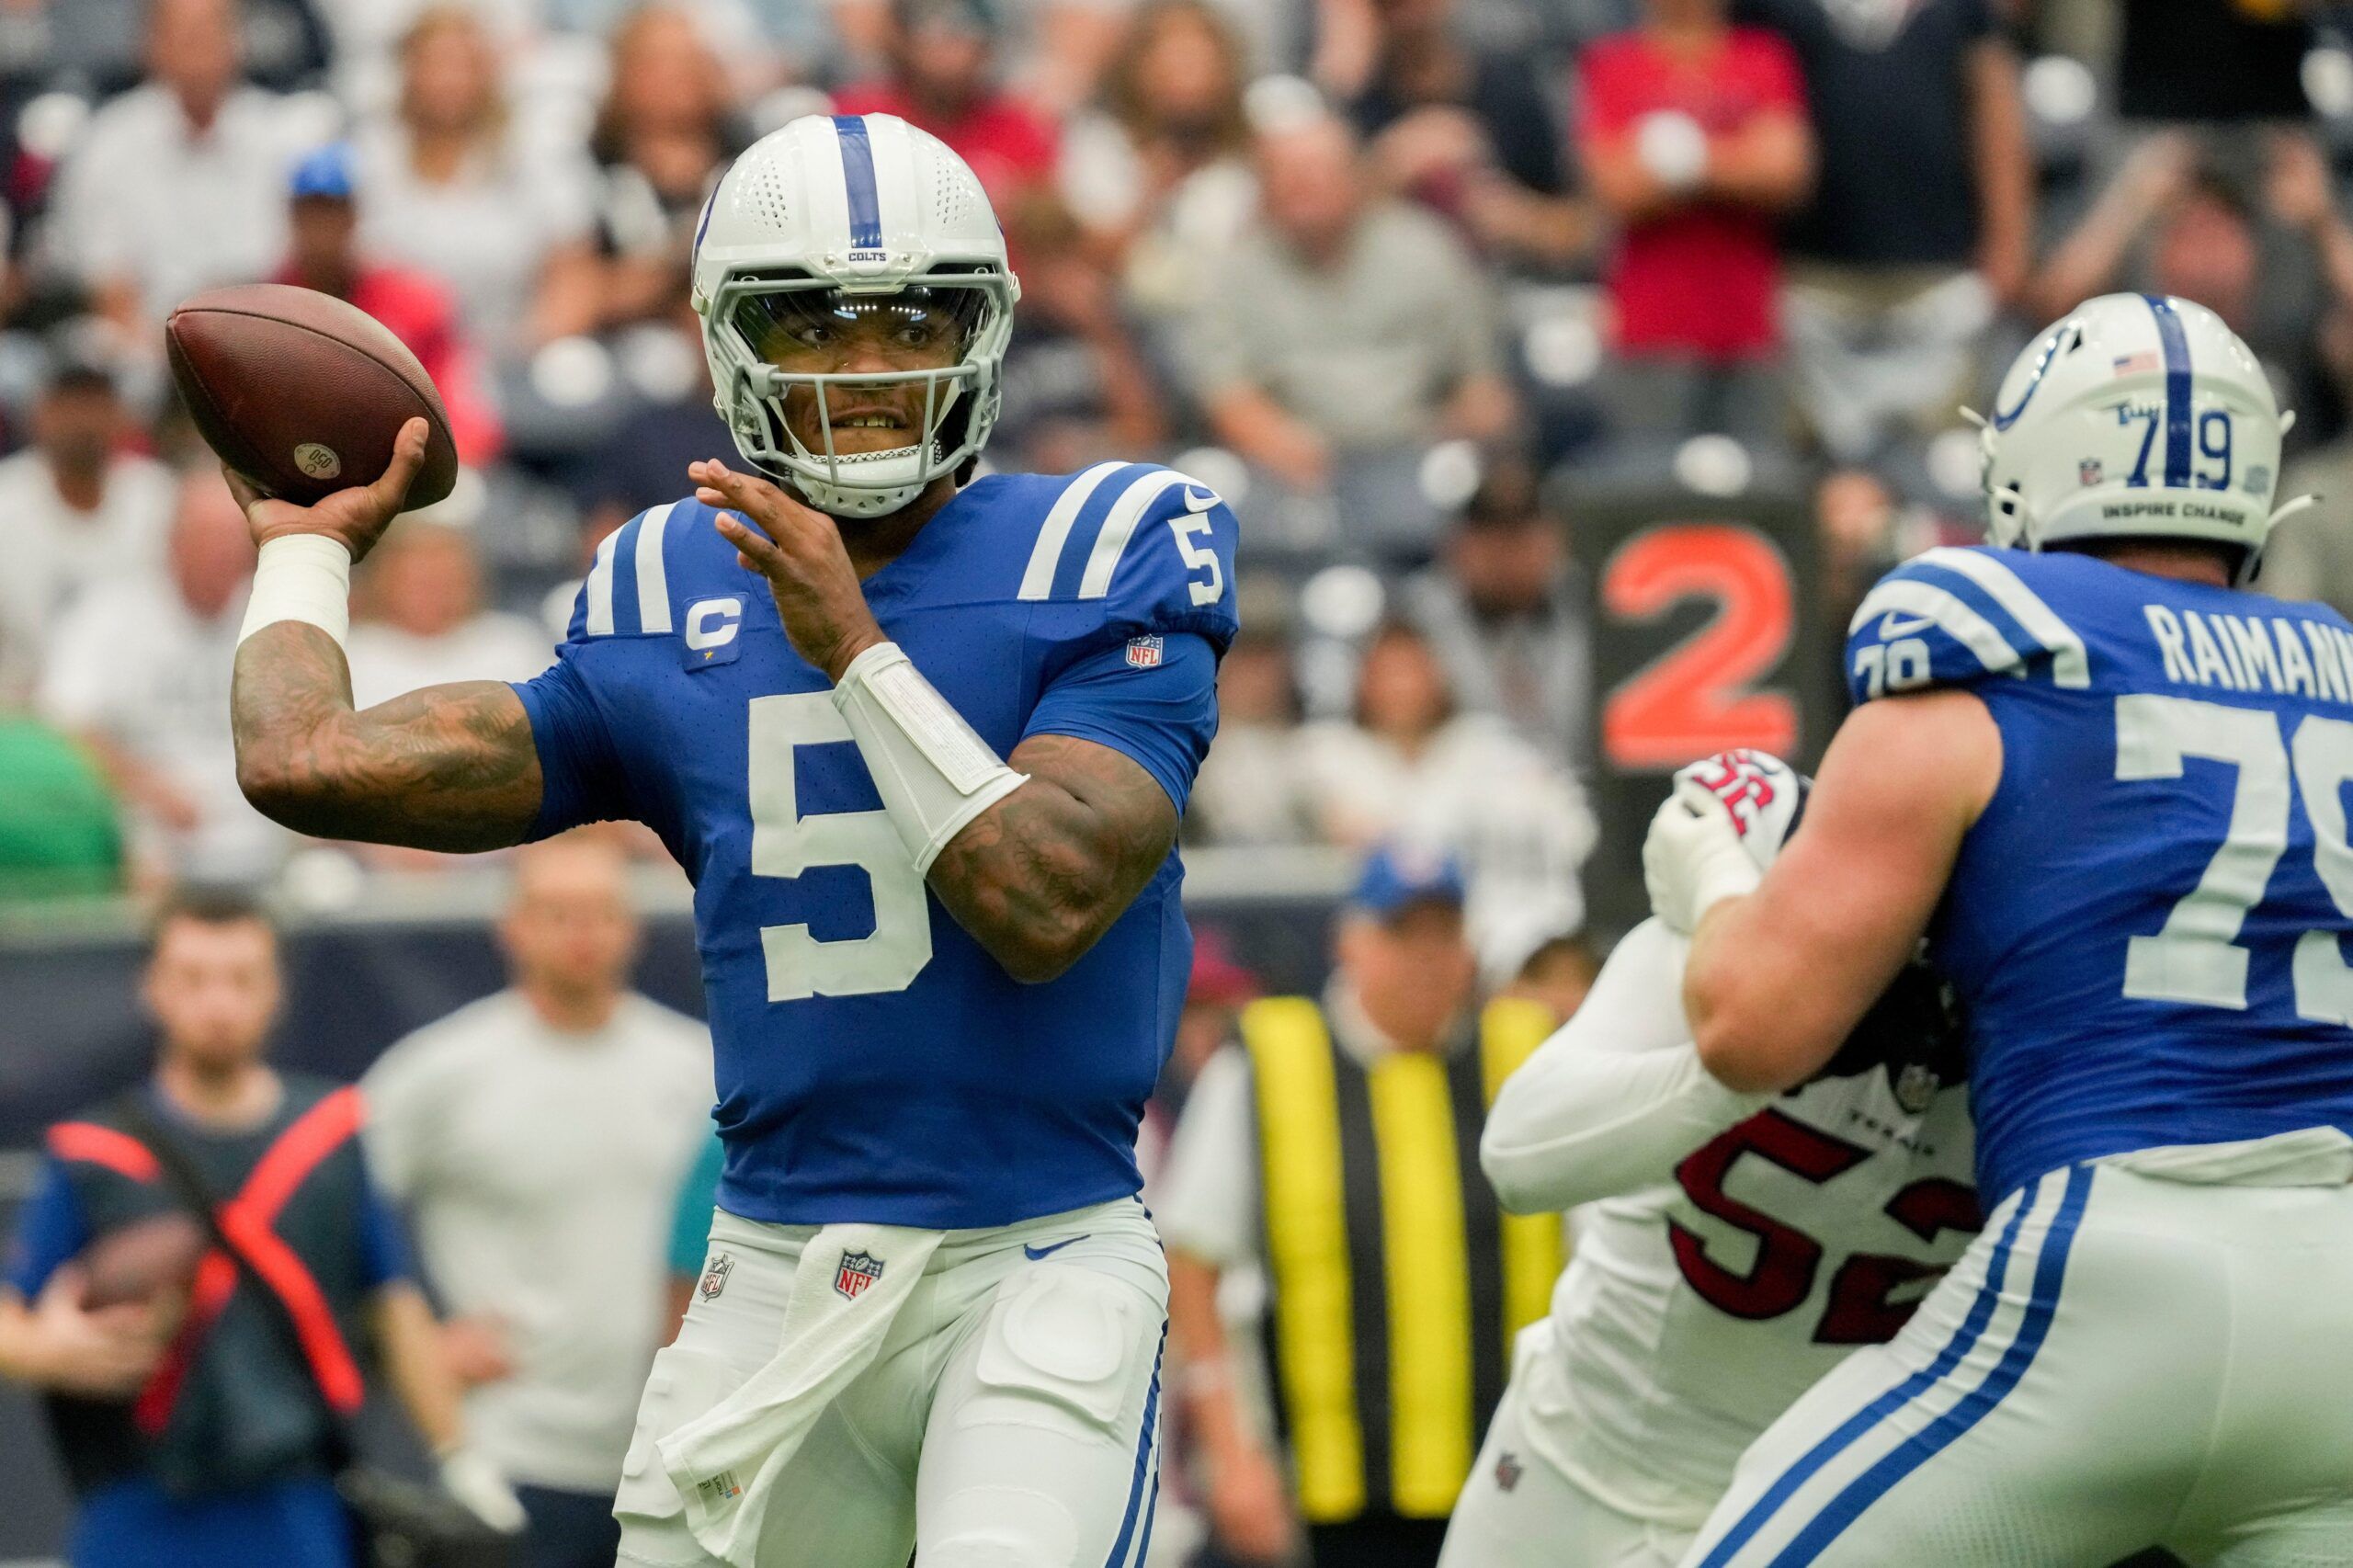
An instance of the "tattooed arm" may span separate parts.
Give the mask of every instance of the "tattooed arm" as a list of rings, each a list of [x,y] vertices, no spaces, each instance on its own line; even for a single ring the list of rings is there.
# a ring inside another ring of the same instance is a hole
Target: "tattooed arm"
[[[519,843],[541,803],[542,776],[530,724],[519,698],[502,682],[465,682],[417,690],[365,710],[354,710],[347,656],[332,635],[302,620],[280,619],[244,638],[235,653],[231,721],[241,789],[258,811],[287,826],[317,836],[453,851],[479,851]],[[228,475],[259,545],[282,537],[313,535],[335,539],[356,562],[367,553],[394,517],[424,458],[427,426],[412,418],[400,434],[392,464],[373,484],[344,490],[307,507],[261,495],[233,472]]]
[[[285,619],[246,638],[236,654],[232,706],[239,782],[249,801],[286,827],[316,836],[460,852],[503,847],[519,842],[539,811],[543,783],[532,731],[522,703],[508,685],[489,681],[456,683],[411,692],[364,710],[354,710],[345,653],[324,631],[302,622]]]
[[[1126,909],[1165,859],[1177,832],[1177,813],[1167,794],[1142,766],[1111,747],[1068,736],[1040,734],[1016,746],[1008,764],[1030,779],[966,825],[940,853],[928,872],[929,886],[950,913],[1017,980],[1033,983],[1056,977],[1082,957]]]

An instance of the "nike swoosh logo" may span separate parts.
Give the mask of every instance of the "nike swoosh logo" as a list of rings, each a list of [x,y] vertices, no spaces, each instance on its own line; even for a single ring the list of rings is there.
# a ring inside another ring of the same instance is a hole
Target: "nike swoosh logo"
[[[1040,1248],[1025,1244],[1023,1248],[1026,1256],[1032,1261],[1040,1260],[1079,1241],[1087,1239],[1089,1233]]]
[[[1882,641],[1909,636],[1937,625],[1933,618],[1927,617],[1901,618],[1897,613],[1891,611],[1884,615],[1878,631]]]

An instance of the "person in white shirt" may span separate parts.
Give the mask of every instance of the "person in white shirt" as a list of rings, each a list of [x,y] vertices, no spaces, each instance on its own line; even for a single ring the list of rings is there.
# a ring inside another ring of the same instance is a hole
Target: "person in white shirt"
[[[577,833],[520,852],[512,900],[498,929],[513,984],[397,1042],[367,1074],[369,1153],[382,1187],[408,1212],[426,1273],[450,1313],[443,1342],[467,1394],[467,1431],[517,1487],[530,1519],[525,1559],[538,1568],[610,1568],[620,1540],[609,1513],[646,1371],[662,1335],[665,1306],[665,1255],[673,1196],[709,1130],[714,1093],[707,1030],[627,988],[639,938],[623,857],[603,836]]]
[[[373,550],[363,572],[362,616],[349,631],[347,653],[356,706],[363,709],[423,687],[470,679],[526,680],[553,662],[552,645],[544,630],[529,618],[482,608],[482,572],[470,534],[461,529],[411,518]]]
[[[1449,852],[1463,862],[1472,883],[1467,915],[1473,944],[1489,981],[1505,982],[1542,940],[1578,929],[1586,914],[1579,873],[1598,831],[1582,789],[1563,762],[1540,751],[1498,713],[1461,710],[1438,653],[1422,631],[1395,621],[1375,632],[1360,661],[1354,718],[1311,724],[1302,735],[1300,761],[1320,829],[1327,840],[1354,848],[1390,839],[1421,844]]]
[[[286,248],[284,174],[299,148],[300,124],[278,97],[239,82],[240,36],[234,0],[152,0],[147,30],[148,81],[101,108],[59,175],[49,235],[57,263],[90,289],[98,308],[133,347],[153,350],[156,324],[187,295],[215,285],[266,278]]]
[[[1577,1205],[1578,1244],[1553,1293],[1551,1315],[1519,1336],[1509,1386],[1454,1513],[1438,1568],[1533,1568],[1565,1563],[1675,1568],[1728,1484],[1742,1451],[1821,1376],[1862,1345],[1889,1340],[1978,1230],[1972,1142],[1958,1034],[1925,967],[1906,972],[1819,1078],[1781,1096],[1737,1094],[1701,1067],[1681,1002],[1688,939],[1652,918],[1622,939],[1576,1014],[1502,1085],[1482,1136],[1481,1163],[1506,1209],[1537,1213]],[[1805,784],[1789,767],[1761,753],[1732,752],[1687,767],[1732,805],[1751,857],[1768,865],[1799,817]]]
[[[432,273],[451,288],[469,336],[494,357],[508,357],[595,324],[601,276],[592,251],[594,171],[579,145],[534,132],[510,117],[503,90],[500,48],[482,18],[463,6],[441,4],[424,8],[402,40],[400,92],[393,114],[361,125],[353,136],[360,205],[359,244],[370,256]]]
[[[191,471],[180,481],[166,543],[166,570],[154,574],[128,571],[94,585],[55,625],[44,654],[36,710],[88,746],[128,806],[135,875],[142,880],[166,874],[200,881],[250,881],[271,874],[284,857],[289,836],[248,805],[238,786],[228,714],[233,660],[256,553],[241,510],[217,470]]]
[[[174,480],[162,464],[122,449],[130,426],[111,374],[94,364],[68,362],[53,369],[33,404],[29,447],[0,461],[0,549],[8,562],[0,588],[0,702],[27,693],[38,671],[38,655],[53,619],[91,585],[125,576],[161,577],[174,497]]]

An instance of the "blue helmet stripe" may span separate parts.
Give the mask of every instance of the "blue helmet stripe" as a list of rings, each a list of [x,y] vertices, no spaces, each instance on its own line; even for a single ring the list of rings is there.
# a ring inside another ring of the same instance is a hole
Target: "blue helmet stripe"
[[[2154,314],[2159,333],[2165,372],[2165,439],[2164,485],[2182,489],[2190,485],[2191,458],[2192,381],[2189,351],[2180,317],[2168,298],[2157,295],[2143,295]]]
[[[881,249],[883,244],[873,153],[865,119],[858,116],[835,116],[833,120],[839,139],[847,189],[852,249]]]

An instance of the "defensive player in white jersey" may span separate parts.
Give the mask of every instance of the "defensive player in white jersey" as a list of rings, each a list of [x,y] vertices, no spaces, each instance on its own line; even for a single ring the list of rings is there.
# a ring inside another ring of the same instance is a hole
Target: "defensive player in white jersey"
[[[1859,704],[1828,747],[1802,832],[1761,876],[1712,795],[1682,787],[1654,821],[1644,855],[1655,913],[1693,936],[1684,989],[1701,1063],[1729,1088],[1768,1093],[1810,1077],[1923,937],[1967,1011],[1970,1094],[1987,1227],[1894,1341],[1846,1360],[1757,1439],[1686,1562],[1695,1567],[2090,1568],[2154,1545],[2197,1564],[2279,1568],[2353,1565],[2353,870],[2346,790],[2353,781],[2353,625],[2328,607],[2279,602],[2247,591],[2270,529],[2282,423],[2262,366],[2211,311],[2167,296],[2111,295],[2090,301],[2044,333],[2007,374],[1984,438],[1995,548],[1932,551],[1897,569],[1865,598],[1851,624],[1847,665]]]
[[[460,849],[492,847],[616,816],[650,824],[693,878],[726,1161],[705,1269],[679,1335],[654,1364],[618,1499],[624,1562],[665,1567],[906,1568],[1133,1568],[1152,1533],[1166,1280],[1132,1155],[1139,1116],[1171,1042],[1189,961],[1175,827],[1215,722],[1214,666],[1232,634],[1233,515],[1203,487],[1164,468],[1106,462],[1075,475],[972,475],[994,421],[1017,290],[998,228],[973,173],[936,138],[881,115],[801,118],[755,144],[717,185],[696,233],[692,284],[719,405],[753,474],[711,459],[689,469],[692,494],[644,513],[602,542],[555,666],[528,683],[447,685],[354,712],[339,639],[349,562],[382,531],[423,448],[415,420],[393,473],[308,508],[251,497],[262,558],[237,666],[233,720],[247,792],[279,819],[316,834]]]
[[[1821,1077],[1782,1096],[1732,1091],[1702,1070],[1682,1009],[1684,937],[1653,917],[1622,938],[1577,1015],[1506,1083],[1486,1122],[1481,1161],[1506,1207],[1529,1212],[1584,1207],[1574,1256],[1554,1291],[1552,1317],[1522,1334],[1509,1386],[1452,1517],[1440,1568],[1674,1568],[1728,1483],[1742,1450],[1803,1391],[1858,1346],[1890,1339],[1977,1229],[1970,1130],[1954,1022],[1926,968],[1909,970]],[[1733,751],[1678,774],[1726,801],[1758,866],[1769,864],[1801,814],[1805,780],[1763,753]]]

